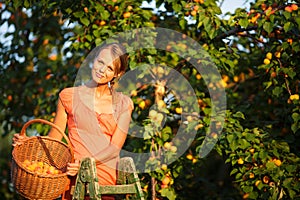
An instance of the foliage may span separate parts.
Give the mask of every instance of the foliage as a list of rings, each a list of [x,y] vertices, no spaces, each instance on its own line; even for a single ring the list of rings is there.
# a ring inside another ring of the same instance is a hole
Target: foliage
[[[227,96],[227,113],[223,130],[213,151],[205,158],[199,158],[199,150],[205,136],[217,137],[208,131],[210,122],[211,103],[208,88],[201,76],[187,60],[171,52],[145,49],[130,54],[130,69],[140,68],[142,63],[159,64],[149,71],[157,77],[157,82],[147,85],[129,85],[127,89],[136,106],[132,117],[135,122],[146,127],[143,140],[128,136],[124,149],[136,152],[141,152],[153,149],[161,151],[167,149],[167,155],[163,159],[158,155],[153,155],[146,163],[156,171],[140,175],[144,192],[148,199],[155,196],[160,199],[195,199],[201,195],[204,199],[230,198],[237,199],[298,199],[300,194],[299,157],[300,108],[299,91],[299,51],[300,23],[298,3],[285,0],[257,0],[252,2],[249,9],[239,8],[232,13],[222,14],[217,0],[171,1],[155,0],[157,9],[162,6],[166,10],[158,10],[142,7],[142,1],[127,0],[75,1],[31,1],[8,0],[0,4],[1,18],[1,25],[9,28],[2,36],[0,55],[0,92],[3,97],[0,102],[1,141],[11,138],[12,134],[19,131],[24,122],[32,118],[41,118],[53,120],[58,92],[65,87],[73,85],[79,67],[90,50],[116,33],[142,27],[162,27],[178,31],[195,40],[208,52],[222,76],[221,86],[225,87]],[[197,117],[184,113],[177,99],[170,99],[170,90],[163,85],[163,80],[168,74],[166,66],[171,67],[186,77],[197,95],[200,117],[195,125],[190,123],[187,128],[196,131],[196,135],[189,148],[183,155],[170,165],[163,165],[177,155],[176,144],[171,142],[180,123],[185,120],[190,122]],[[0,197],[13,200],[13,194],[8,187],[9,174],[6,170],[9,166],[10,144],[5,144],[5,151],[1,149],[0,177],[6,185],[2,187]],[[30,133],[35,134],[34,130],[43,136],[50,129],[39,125],[33,125]],[[184,53],[188,44],[166,44],[166,49],[176,48]],[[160,108],[156,113],[150,111],[153,106]],[[150,80],[151,76],[144,75],[144,80]]]

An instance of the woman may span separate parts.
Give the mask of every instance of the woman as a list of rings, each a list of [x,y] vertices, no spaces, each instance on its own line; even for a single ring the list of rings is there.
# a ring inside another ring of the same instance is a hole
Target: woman
[[[92,79],[82,86],[66,88],[59,93],[56,116],[53,123],[57,125],[64,131],[68,126],[68,134],[71,145],[74,150],[75,163],[68,163],[67,174],[73,177],[71,181],[71,185],[75,183],[76,175],[80,166],[79,162],[82,158],[89,157],[95,158],[96,162],[97,173],[100,185],[112,185],[116,184],[116,172],[119,155],[126,138],[133,108],[133,104],[130,98],[113,89],[113,81],[124,74],[127,66],[127,56],[122,46],[116,43],[103,46],[96,55],[93,64],[91,72]],[[62,136],[57,130],[51,129],[48,136],[61,140]],[[69,192],[65,192],[64,199],[71,199]],[[14,138],[15,143],[22,138],[16,134]],[[107,196],[102,199],[113,199],[113,197]]]

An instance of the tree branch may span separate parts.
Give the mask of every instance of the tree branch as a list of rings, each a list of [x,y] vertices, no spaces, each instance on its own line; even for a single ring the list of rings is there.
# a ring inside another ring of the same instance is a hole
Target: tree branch
[[[225,32],[216,37],[215,39],[220,40],[232,35],[234,35],[239,32],[249,31],[253,30],[257,30],[258,27],[256,26],[251,26],[247,28],[242,28],[239,26],[235,28],[231,30],[230,30],[227,32]]]

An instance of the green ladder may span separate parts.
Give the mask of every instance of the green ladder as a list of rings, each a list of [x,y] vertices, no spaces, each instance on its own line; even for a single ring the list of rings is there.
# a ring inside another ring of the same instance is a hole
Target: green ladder
[[[122,157],[119,163],[117,181],[117,185],[107,185],[103,186],[98,184],[98,177],[97,177],[95,160],[92,158],[85,158],[81,160],[80,168],[76,179],[76,183],[73,187],[73,195],[72,200],[84,200],[84,197],[88,195],[91,200],[101,200],[101,195],[106,195],[108,194],[116,196],[116,199],[127,199],[144,200],[144,197],[139,178],[132,158],[130,157]]]

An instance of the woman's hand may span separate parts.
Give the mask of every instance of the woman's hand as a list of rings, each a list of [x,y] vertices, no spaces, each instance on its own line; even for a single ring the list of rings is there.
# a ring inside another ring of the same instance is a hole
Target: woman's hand
[[[22,136],[19,134],[14,134],[13,138],[12,141],[13,139],[12,146],[14,146],[19,145],[23,143],[23,141],[28,137],[26,136]]]
[[[67,175],[71,176],[75,176],[77,174],[80,167],[80,163],[79,160],[75,160],[75,162],[73,163],[68,163],[67,166]]]

